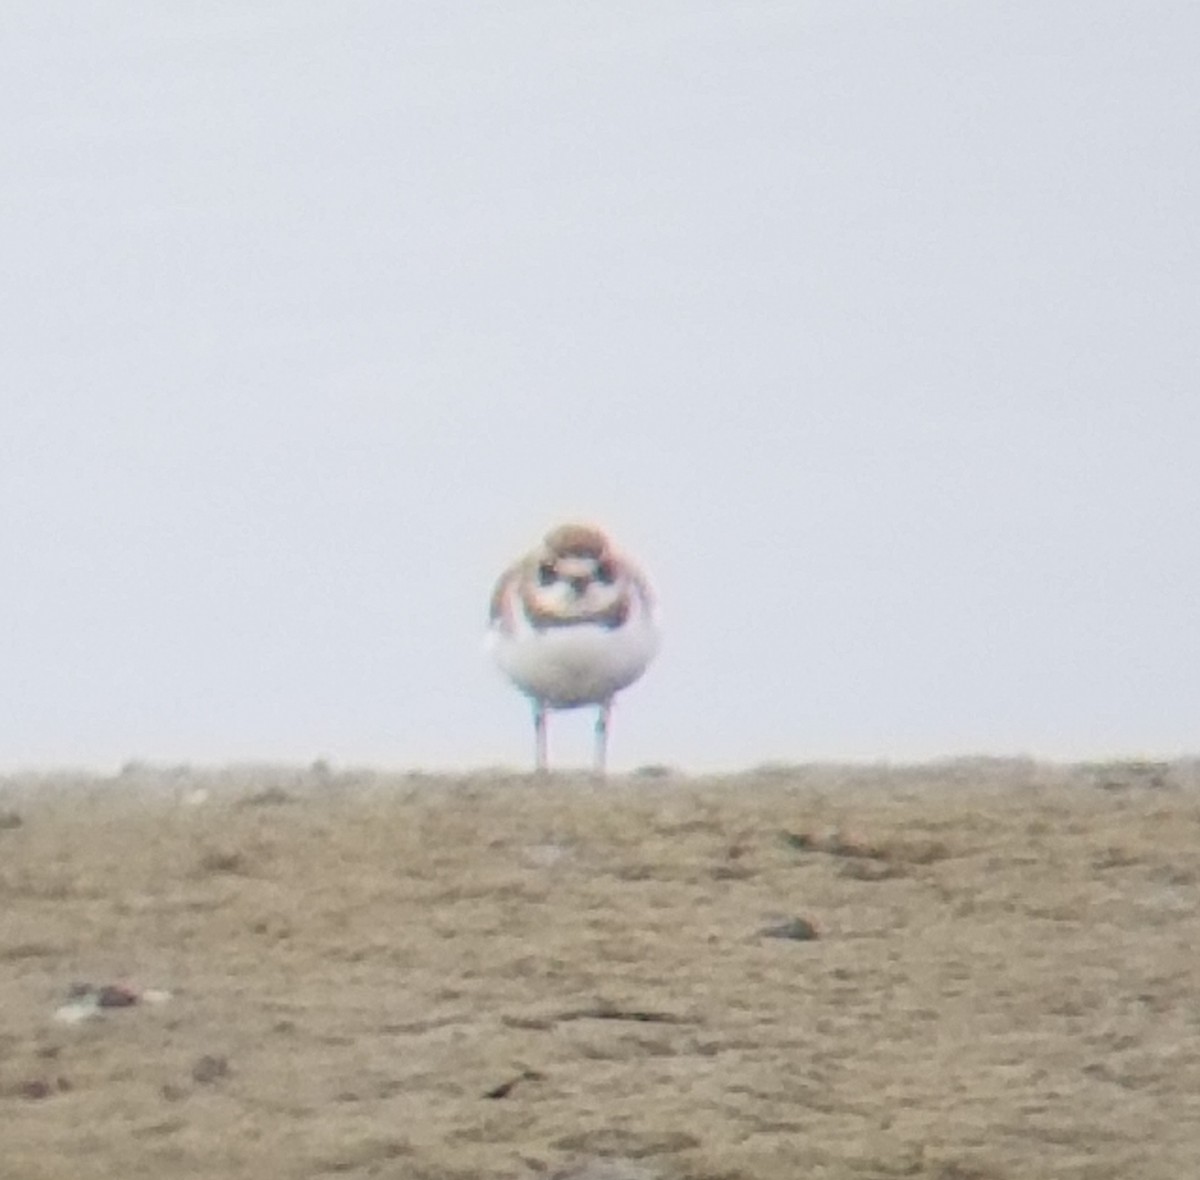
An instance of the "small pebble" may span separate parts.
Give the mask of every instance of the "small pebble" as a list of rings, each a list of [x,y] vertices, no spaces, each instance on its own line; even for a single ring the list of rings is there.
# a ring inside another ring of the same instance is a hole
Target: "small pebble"
[[[211,1084],[229,1076],[230,1071],[227,1057],[222,1056],[204,1055],[197,1060],[193,1066],[191,1072],[192,1079],[199,1084]]]
[[[796,917],[786,921],[764,927],[759,931],[763,937],[801,941],[815,940],[820,936],[815,925],[807,919],[800,917]]]

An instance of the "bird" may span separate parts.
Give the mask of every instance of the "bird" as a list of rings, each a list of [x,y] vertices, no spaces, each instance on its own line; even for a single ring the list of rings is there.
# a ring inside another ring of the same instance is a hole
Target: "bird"
[[[487,646],[501,671],[532,702],[535,737],[535,769],[540,774],[548,771],[547,712],[596,706],[593,771],[601,779],[606,773],[610,719],[614,697],[641,677],[657,653],[661,641],[656,596],[646,575],[633,561],[616,550],[605,532],[592,524],[568,523],[551,528],[540,544],[508,566],[497,580],[491,597]]]

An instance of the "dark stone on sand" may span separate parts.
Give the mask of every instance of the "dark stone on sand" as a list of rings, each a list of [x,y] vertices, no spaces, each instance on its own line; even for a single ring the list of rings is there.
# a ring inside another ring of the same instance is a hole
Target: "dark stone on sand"
[[[26,1100],[39,1101],[47,1098],[56,1093],[62,1093],[72,1090],[72,1085],[69,1079],[60,1075],[52,1081],[44,1078],[38,1078],[28,1079],[18,1084],[14,1089],[15,1093]]]
[[[192,1079],[199,1084],[212,1084],[229,1076],[230,1070],[227,1057],[206,1054],[200,1057],[194,1064],[191,1071]]]
[[[808,941],[819,938],[819,933],[814,923],[804,917],[795,917],[782,922],[769,925],[760,930],[760,936],[770,938],[800,941]]]

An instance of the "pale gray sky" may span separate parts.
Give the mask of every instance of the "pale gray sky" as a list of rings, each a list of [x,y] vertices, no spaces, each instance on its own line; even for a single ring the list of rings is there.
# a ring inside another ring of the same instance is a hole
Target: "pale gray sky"
[[[581,514],[609,526],[659,582],[667,639],[657,665],[620,700],[612,762],[734,767],[771,759],[910,758],[977,752],[1079,757],[1200,750],[1200,6],[1187,2],[519,2],[13,3],[0,10],[3,285],[0,514],[0,764],[10,767],[154,760],[313,759],[433,768],[529,761],[526,707],[480,654],[487,597],[499,567],[559,519]],[[582,717],[555,726],[557,762],[586,762]]]

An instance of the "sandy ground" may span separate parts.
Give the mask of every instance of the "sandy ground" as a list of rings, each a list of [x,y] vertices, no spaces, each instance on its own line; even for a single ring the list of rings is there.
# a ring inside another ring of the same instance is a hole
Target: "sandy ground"
[[[267,770],[199,774],[131,766],[115,779],[0,780],[0,1174],[5,1180],[350,1177],[432,1180],[775,1180],[912,1177],[928,1180],[1180,1180],[1200,1173],[1200,766],[1190,764],[1058,768],[983,760],[905,769],[779,768],[714,780],[643,774],[597,787],[581,779],[484,775],[456,778]],[[108,1008],[73,1026],[55,1018],[76,981],[170,990],[169,1001]]]

